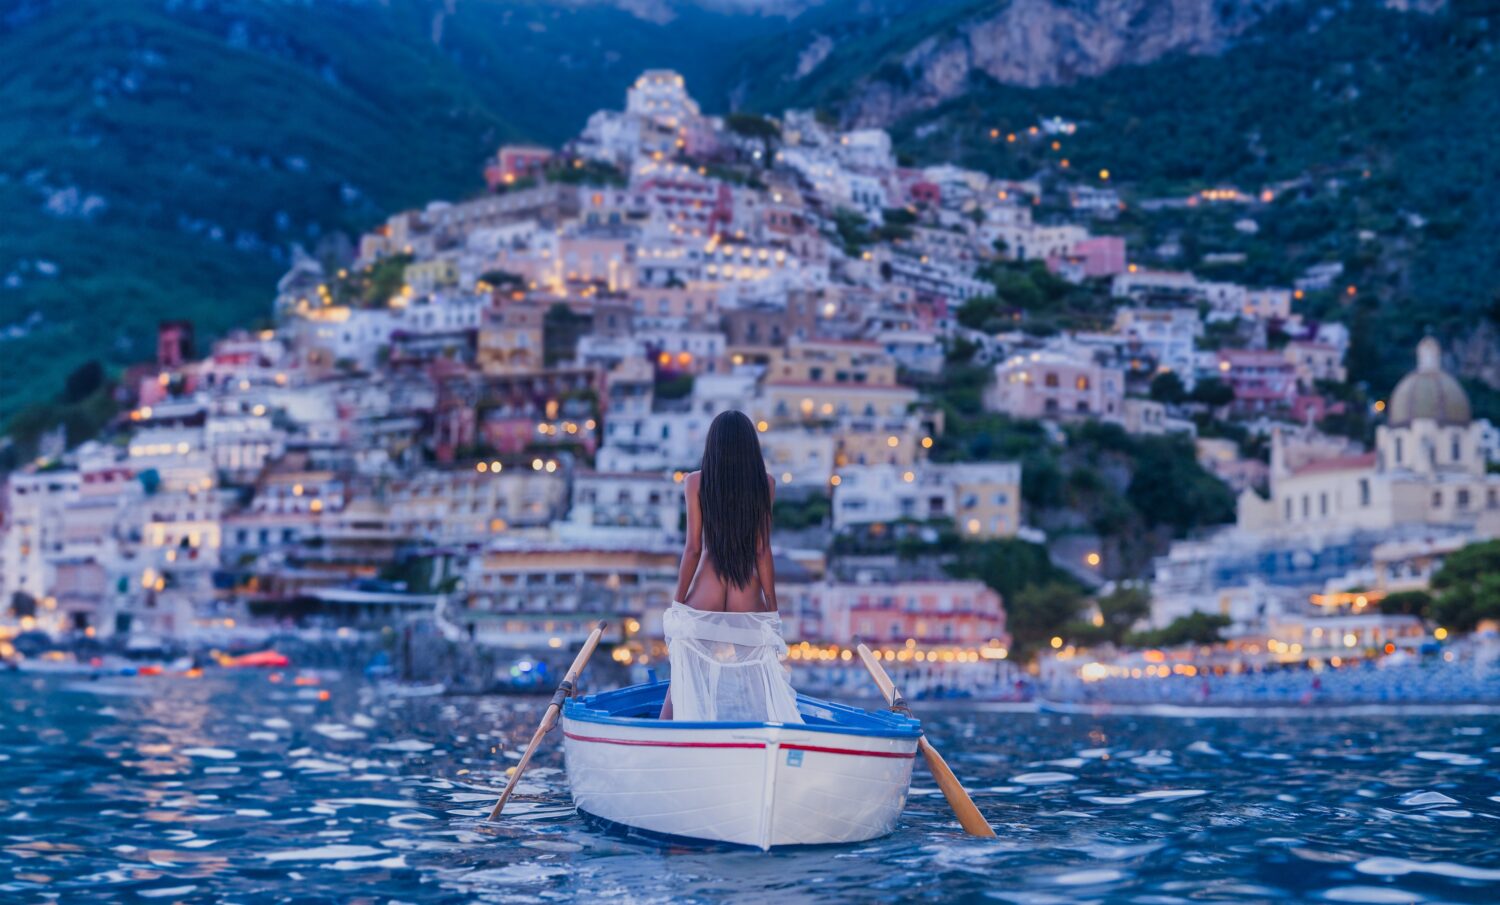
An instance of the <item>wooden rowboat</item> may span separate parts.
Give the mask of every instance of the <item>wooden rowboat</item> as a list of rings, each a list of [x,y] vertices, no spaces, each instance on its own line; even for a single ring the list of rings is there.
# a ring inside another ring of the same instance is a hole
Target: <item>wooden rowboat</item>
[[[804,725],[764,722],[688,722],[656,719],[667,690],[666,681],[569,699],[562,711],[566,769],[578,811],[599,822],[659,840],[719,843],[767,849],[778,846],[860,842],[890,833],[904,808],[921,731],[919,721],[891,712],[872,712],[798,695],[798,705]]]

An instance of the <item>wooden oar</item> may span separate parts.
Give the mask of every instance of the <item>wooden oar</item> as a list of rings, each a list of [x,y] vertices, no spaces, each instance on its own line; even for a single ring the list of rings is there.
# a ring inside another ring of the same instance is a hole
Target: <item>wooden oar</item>
[[[532,737],[521,759],[516,766],[500,797],[494,806],[487,819],[492,821],[498,818],[526,769],[541,740],[555,725],[565,700],[574,693],[576,680],[592,654],[607,624],[601,620],[592,631],[552,697],[538,728]]]
[[[975,805],[941,755],[923,734],[919,739],[919,747],[931,772],[964,830],[972,836],[995,837],[996,833]],[[876,682],[892,710],[910,715],[904,700],[883,668],[865,645],[860,643],[857,649],[861,660]]]

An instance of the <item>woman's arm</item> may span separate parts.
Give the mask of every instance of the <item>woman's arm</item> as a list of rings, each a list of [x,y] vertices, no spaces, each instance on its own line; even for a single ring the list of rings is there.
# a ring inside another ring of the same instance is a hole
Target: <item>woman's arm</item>
[[[696,574],[702,554],[702,530],[701,511],[698,493],[699,481],[699,472],[694,472],[686,477],[684,484],[687,514],[686,519],[686,535],[674,600],[685,602],[693,579]]]
[[[764,597],[770,610],[774,612],[779,609],[776,595],[774,562],[770,536],[770,526],[768,525],[764,542],[757,554],[757,572]],[[775,480],[768,475],[769,496],[773,506],[776,492]]]

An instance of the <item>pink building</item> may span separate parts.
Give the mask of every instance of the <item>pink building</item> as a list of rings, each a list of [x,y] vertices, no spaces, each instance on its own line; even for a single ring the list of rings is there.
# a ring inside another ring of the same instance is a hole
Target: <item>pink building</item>
[[[903,581],[885,584],[828,583],[807,585],[791,594],[791,605],[782,607],[793,639],[847,645],[863,642],[875,647],[905,644],[909,638],[924,647],[941,646],[977,648],[997,641],[1003,646],[1008,644],[1005,616],[1000,595],[979,581]]]
[[[1055,273],[1067,270],[1080,277],[1088,279],[1110,277],[1126,272],[1126,247],[1124,238],[1116,236],[1097,236],[1078,242],[1067,255],[1050,257],[1047,261],[1048,269]]]
[[[1217,375],[1233,388],[1236,397],[1232,405],[1234,413],[1245,415],[1277,410],[1291,407],[1297,396],[1297,377],[1295,367],[1280,351],[1271,350],[1223,349],[1218,352]]]
[[[549,148],[527,145],[505,145],[500,148],[493,162],[485,168],[485,178],[489,188],[493,191],[539,173],[553,157],[553,152]]]
[[[1018,418],[1037,419],[1120,417],[1123,404],[1125,384],[1123,370],[1100,365],[1090,359],[1048,350],[1013,356],[995,367],[995,383],[986,392],[986,408]]]

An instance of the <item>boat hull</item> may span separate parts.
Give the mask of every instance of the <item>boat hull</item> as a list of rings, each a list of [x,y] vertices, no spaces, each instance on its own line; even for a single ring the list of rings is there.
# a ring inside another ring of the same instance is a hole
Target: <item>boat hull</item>
[[[690,724],[639,718],[601,718],[570,706],[562,721],[567,770],[576,807],[590,816],[652,835],[769,849],[776,846],[852,843],[891,833],[906,802],[917,745],[914,724],[886,733],[829,726],[764,723]],[[830,705],[804,699],[803,708]]]

